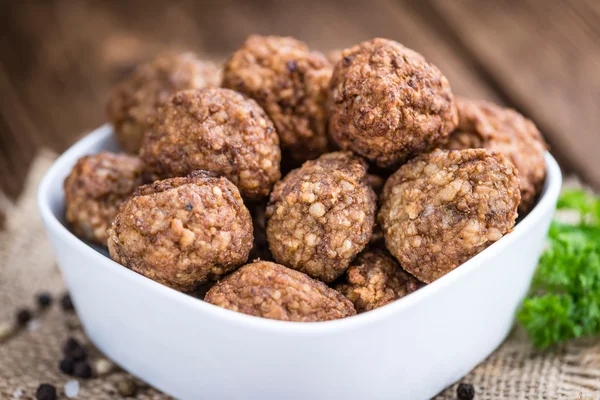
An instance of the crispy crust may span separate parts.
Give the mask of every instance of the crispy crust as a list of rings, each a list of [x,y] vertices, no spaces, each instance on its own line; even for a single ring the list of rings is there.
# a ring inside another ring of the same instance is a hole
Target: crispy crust
[[[331,65],[321,53],[310,51],[306,44],[291,37],[284,37],[251,35],[245,42],[232,56],[224,66],[223,79],[223,86],[239,91],[254,99],[263,107],[274,123],[280,138],[283,152],[298,162],[314,158],[327,151],[326,120],[326,113],[325,109],[329,82],[331,75]]]
[[[178,290],[188,292],[193,291],[199,284],[217,279],[246,262],[252,246],[252,222],[249,212],[244,205],[238,190],[230,181],[222,177],[216,177],[205,171],[197,171],[186,177],[168,179],[140,187],[124,205],[113,223],[108,244],[111,258],[125,266],[149,278]]]
[[[459,124],[457,128],[450,136],[444,148],[456,150],[470,148],[484,148],[500,152],[512,162],[519,172],[521,192],[521,202],[519,206],[519,213],[524,215],[531,210],[542,188],[546,173],[546,168],[544,156],[547,146],[539,131],[533,122],[514,110],[506,108],[484,101],[478,101],[457,97],[456,102],[459,115]]]
[[[449,83],[445,77],[434,65],[430,64],[419,54],[391,40],[376,38],[343,51],[341,60],[335,65],[330,87],[329,110],[329,133],[333,141],[344,150],[352,150],[381,168],[392,168],[414,156],[431,149],[454,129],[458,121],[457,113]]]
[[[338,292],[302,273],[271,262],[258,261],[244,266],[219,282],[210,289],[205,297],[205,301],[227,309],[259,317],[286,321],[307,322],[323,321],[348,317],[356,314],[352,303]]]
[[[130,152],[137,153],[144,134],[148,127],[147,120],[172,94],[179,90],[214,86],[218,86],[220,82],[220,73],[218,67],[213,63],[199,60],[193,53],[188,52],[177,54],[165,54],[147,63],[138,66],[134,72],[113,87],[106,108],[107,117],[114,125],[118,141],[124,149]]]
[[[76,235],[90,241],[106,246],[108,237],[107,231],[118,212],[121,204],[128,199],[138,186],[142,184],[142,163],[137,157],[121,154],[115,154],[107,152],[102,152],[97,154],[83,157],[79,159],[64,183],[66,218]]]
[[[217,88],[183,90],[172,96],[159,111],[143,141],[140,154],[148,173],[161,177],[183,176],[196,170],[209,170],[225,176],[235,184],[246,199],[259,199],[268,196],[273,186],[280,178],[279,168],[281,157],[279,146],[279,140],[272,123],[255,101],[229,89]]]
[[[415,291],[425,285],[403,270],[398,263],[387,251],[381,249],[365,250],[358,256],[345,273],[342,281],[336,284],[335,288],[348,298],[355,306],[358,313],[366,312],[385,305]]]
[[[502,154],[482,149],[470,149],[457,151],[436,150],[408,162],[389,178],[384,188],[381,208],[378,215],[384,234],[387,248],[398,260],[404,269],[422,281],[429,283],[454,269],[512,230],[517,216],[517,209],[520,199],[518,172]]]
[[[376,203],[376,196],[367,181],[366,162],[348,152],[327,153],[314,161],[307,161],[302,167],[291,172],[274,187],[267,210],[267,237],[271,252],[277,262],[306,273],[310,276],[326,282],[331,282],[340,276],[359,252],[366,246],[372,233]]]

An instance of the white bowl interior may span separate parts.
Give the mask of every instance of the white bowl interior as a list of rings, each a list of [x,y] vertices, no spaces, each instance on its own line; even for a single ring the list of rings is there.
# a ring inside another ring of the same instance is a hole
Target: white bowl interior
[[[100,349],[126,369],[155,386],[179,398],[250,398],[262,396],[268,398],[346,398],[417,399],[430,397],[465,374],[499,345],[510,330],[516,310],[526,292],[553,213],[561,185],[561,171],[551,155],[546,155],[548,175],[538,204],[510,233],[452,272],[406,297],[370,312],[339,320],[314,323],[293,323],[258,318],[220,308],[168,288],[129,270],[114,262],[73,235],[64,224],[63,181],[79,157],[103,150],[119,150],[107,124],[78,142],[55,162],[42,181],[38,194],[39,207],[60,265],[87,333]],[[212,343],[207,348],[198,343]]]

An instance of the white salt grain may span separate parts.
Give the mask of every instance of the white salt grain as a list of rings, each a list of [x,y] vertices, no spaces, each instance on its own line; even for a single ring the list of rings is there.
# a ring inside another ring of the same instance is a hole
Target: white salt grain
[[[18,399],[22,397],[24,393],[24,389],[20,387],[14,391],[12,396],[13,396],[14,399]]]
[[[100,376],[105,375],[113,371],[114,367],[113,363],[106,359],[98,359],[94,364],[95,369],[96,373]]]
[[[79,389],[79,382],[76,380],[70,380],[64,385],[64,389],[65,395],[69,398],[74,398],[78,395]]]
[[[41,326],[41,324],[39,320],[35,319],[30,321],[29,321],[26,328],[29,331],[33,332],[39,330],[39,329]]]

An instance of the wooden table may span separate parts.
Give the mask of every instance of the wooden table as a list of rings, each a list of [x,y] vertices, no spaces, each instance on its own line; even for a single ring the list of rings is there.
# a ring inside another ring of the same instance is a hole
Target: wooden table
[[[40,147],[45,146],[61,152],[84,132],[98,126],[105,120],[104,109],[108,88],[137,64],[166,48],[190,49],[211,57],[223,57],[240,45],[247,35],[254,32],[293,35],[322,50],[342,48],[375,36],[392,38],[422,53],[447,75],[455,93],[492,100],[516,108],[536,122],[565,169],[579,174],[591,184],[600,187],[600,109],[600,1],[501,0],[349,1],[308,0],[296,1],[161,1],[157,0],[103,1],[67,0],[37,1],[5,0],[0,3],[0,188],[13,198],[20,192],[29,164]]]

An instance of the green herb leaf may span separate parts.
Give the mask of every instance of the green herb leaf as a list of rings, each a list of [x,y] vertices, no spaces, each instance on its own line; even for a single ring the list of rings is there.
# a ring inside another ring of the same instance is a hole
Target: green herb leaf
[[[526,329],[533,343],[540,348],[582,336],[600,335],[600,199],[581,190],[572,190],[562,194],[558,203],[558,208],[576,211],[581,216],[578,224],[568,224],[553,220],[548,236],[549,244],[539,261],[539,265],[533,280],[529,296],[525,300],[517,316],[520,322]]]

